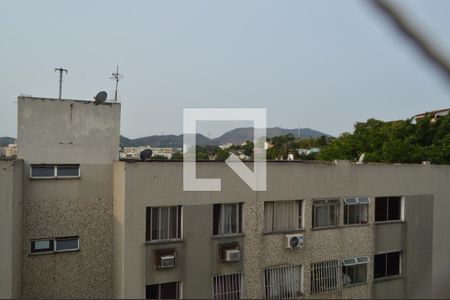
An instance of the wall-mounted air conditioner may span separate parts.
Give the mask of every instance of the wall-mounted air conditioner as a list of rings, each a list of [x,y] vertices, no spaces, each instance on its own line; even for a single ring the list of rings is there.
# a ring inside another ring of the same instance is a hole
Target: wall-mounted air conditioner
[[[297,249],[301,248],[304,242],[304,238],[303,234],[291,234],[285,236],[286,242],[285,247],[289,249]]]
[[[164,255],[160,256],[160,263],[158,267],[161,269],[172,268],[176,267],[175,266],[175,256],[173,255]]]
[[[224,260],[228,262],[233,262],[240,261],[240,250],[236,249],[227,249],[229,250],[225,250],[225,255]]]

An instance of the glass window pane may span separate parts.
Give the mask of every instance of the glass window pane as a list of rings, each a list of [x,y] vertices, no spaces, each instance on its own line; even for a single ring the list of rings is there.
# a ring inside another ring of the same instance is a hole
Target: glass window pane
[[[357,283],[359,284],[368,282],[367,281],[367,264],[360,264],[355,266],[355,282],[353,283]]]
[[[375,199],[375,220],[376,222],[381,221],[386,221],[387,219],[387,204],[388,198],[386,197],[380,197]]]
[[[31,169],[31,176],[34,177],[54,177],[54,166],[32,166]]]
[[[31,253],[53,251],[53,240],[37,240],[35,241],[31,241]]]
[[[54,240],[56,241],[56,251],[73,250],[77,250],[78,248],[78,237],[75,238],[59,239]]]
[[[175,239],[173,238],[178,238],[177,233],[177,222],[178,218],[177,217],[178,211],[178,207],[174,206],[176,207],[170,207],[170,238]]]
[[[374,277],[375,279],[380,278],[382,278],[386,276],[386,254],[378,254],[374,256]]]
[[[388,253],[387,256],[387,276],[392,276],[401,274],[400,273],[400,252],[395,252],[391,253]]]
[[[155,285],[147,285],[146,288],[146,299],[159,299],[159,285],[157,284],[153,284]]]
[[[328,226],[329,222],[328,210],[328,206],[315,206],[315,215],[314,213],[315,218],[315,222],[314,226],[317,227],[323,227]]]
[[[159,208],[154,207],[150,210],[152,210],[151,219],[152,229],[151,236],[151,240],[158,240],[159,238]]]
[[[160,239],[168,239],[169,237],[169,215],[170,211],[168,207],[160,207]]]
[[[59,165],[61,166],[57,166],[57,176],[60,177],[78,177],[79,175],[79,167],[78,165],[68,166],[70,165],[63,166]]]
[[[330,205],[329,208],[329,214],[328,225],[326,226],[335,226],[337,223],[337,209],[336,205]]]
[[[178,292],[177,294],[178,288],[178,283],[176,282],[172,282],[168,283],[165,283],[160,285],[160,289],[161,293],[160,295],[160,299],[177,299],[178,297]]]
[[[363,204],[365,205],[360,205],[360,210],[359,223],[362,224],[367,224],[368,222],[368,204]]]
[[[349,212],[347,213],[349,214],[348,221],[349,223],[347,224],[358,224],[358,215],[359,205],[351,205],[347,207]]]
[[[400,220],[401,218],[400,213],[401,215],[401,198],[399,197],[389,197],[388,202],[388,220]]]

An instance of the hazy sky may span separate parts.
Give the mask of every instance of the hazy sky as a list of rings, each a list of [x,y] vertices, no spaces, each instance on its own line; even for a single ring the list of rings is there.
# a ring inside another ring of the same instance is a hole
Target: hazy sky
[[[62,66],[70,70],[64,81],[63,98],[90,99],[101,89],[112,95],[114,84],[109,78],[118,63],[124,76],[119,88],[122,105],[122,133],[130,138],[153,134],[182,133],[182,107],[266,107],[268,111],[268,125],[291,128],[310,127],[333,135],[352,130],[353,123],[373,117],[385,120],[405,118],[424,111],[450,107],[450,86],[436,69],[428,64],[409,43],[395,32],[384,17],[380,15],[366,1],[173,1],[29,1],[4,1],[0,10],[0,136],[16,136],[16,97],[20,94],[57,98],[58,82],[54,67]],[[396,1],[420,29],[450,58],[450,1]],[[219,135],[225,126],[203,126],[205,134]]]

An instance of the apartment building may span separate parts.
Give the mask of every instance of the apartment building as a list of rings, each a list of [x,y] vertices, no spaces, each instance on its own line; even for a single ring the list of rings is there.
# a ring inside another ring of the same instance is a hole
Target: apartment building
[[[65,100],[18,97],[18,160],[0,160],[0,185],[5,192],[0,196],[0,237],[7,243],[0,244],[0,297],[49,298],[265,298],[270,299],[301,298],[445,298],[450,296],[450,262],[448,255],[450,248],[450,166],[399,164],[356,164],[345,161],[325,162],[273,161],[267,165],[267,192],[253,192],[224,162],[197,162],[197,178],[222,178],[222,190],[218,192],[183,192],[183,165],[179,161],[119,161],[120,104],[108,103],[97,105],[90,101]]]

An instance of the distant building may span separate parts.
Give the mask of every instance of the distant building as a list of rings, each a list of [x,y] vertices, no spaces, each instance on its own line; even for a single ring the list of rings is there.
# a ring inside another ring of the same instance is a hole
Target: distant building
[[[449,114],[450,110],[450,108],[446,108],[448,109],[444,109],[427,112],[419,114],[414,116],[415,120],[416,121],[417,121],[423,118],[428,115],[432,117],[432,121],[434,121],[438,118],[441,117],[446,116]]]
[[[4,147],[4,156],[9,157],[13,157],[17,155],[17,145],[15,144],[10,144],[6,147]]]
[[[232,143],[228,143],[226,144],[220,145],[219,148],[223,150],[231,148],[233,145]]]
[[[146,146],[141,146],[139,147],[124,147],[120,152],[120,158],[123,159],[140,159],[140,153],[145,150],[147,149],[151,149],[153,153],[152,156],[163,156],[169,158],[167,159],[171,159],[172,155],[178,150],[174,148],[165,147],[167,148],[156,147]]]
[[[315,153],[319,153],[320,152],[320,148],[311,148],[309,149],[297,149],[297,153],[300,155],[310,155]]]

